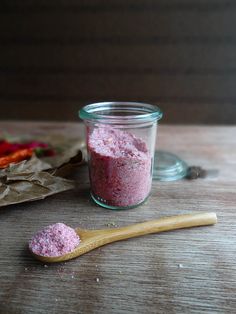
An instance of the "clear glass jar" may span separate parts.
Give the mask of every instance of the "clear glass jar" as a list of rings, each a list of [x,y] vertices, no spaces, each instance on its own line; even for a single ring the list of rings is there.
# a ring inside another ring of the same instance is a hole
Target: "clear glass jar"
[[[133,102],[102,102],[88,105],[82,108],[79,112],[79,117],[85,121],[86,129],[89,173],[90,178],[91,192],[92,199],[99,205],[111,209],[123,209],[132,208],[137,206],[145,201],[149,195],[151,187],[157,126],[157,122],[162,116],[162,112],[158,107],[149,104]]]

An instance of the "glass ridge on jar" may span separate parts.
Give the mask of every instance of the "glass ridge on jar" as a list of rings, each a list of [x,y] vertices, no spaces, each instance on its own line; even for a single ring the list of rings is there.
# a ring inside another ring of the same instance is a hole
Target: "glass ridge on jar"
[[[86,126],[86,136],[88,156],[88,161],[91,191],[91,198],[99,205],[111,209],[121,209],[132,208],[137,206],[145,201],[149,195],[151,189],[153,164],[156,138],[157,122],[162,118],[162,112],[158,107],[149,104],[134,102],[102,102],[87,105],[79,111],[80,118],[83,119]]]

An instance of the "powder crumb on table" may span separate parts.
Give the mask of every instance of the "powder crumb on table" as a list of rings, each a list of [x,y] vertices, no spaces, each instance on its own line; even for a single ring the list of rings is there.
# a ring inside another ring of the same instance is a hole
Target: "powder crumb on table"
[[[96,278],[96,282],[99,282],[100,281],[99,278]]]
[[[183,268],[184,267],[183,264],[178,264],[178,268]]]

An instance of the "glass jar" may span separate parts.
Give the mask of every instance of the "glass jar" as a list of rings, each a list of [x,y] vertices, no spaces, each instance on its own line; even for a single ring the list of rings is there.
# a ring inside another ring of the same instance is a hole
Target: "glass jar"
[[[149,195],[151,187],[157,126],[157,122],[162,116],[162,112],[158,107],[149,104],[133,102],[102,102],[87,105],[79,111],[80,118],[83,119],[86,126],[86,134],[89,172],[91,189],[91,198],[99,205],[111,209],[124,209],[136,207],[145,201]]]

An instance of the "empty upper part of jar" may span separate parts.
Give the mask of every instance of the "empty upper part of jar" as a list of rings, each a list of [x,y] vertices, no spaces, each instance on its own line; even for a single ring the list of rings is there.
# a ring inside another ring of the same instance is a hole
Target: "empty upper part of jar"
[[[112,124],[132,124],[150,122],[161,119],[162,117],[162,111],[156,106],[150,104],[135,102],[101,102],[97,103],[90,104],[82,108],[79,113],[80,118],[84,120],[95,120],[93,121],[99,120],[102,124],[102,122]]]

